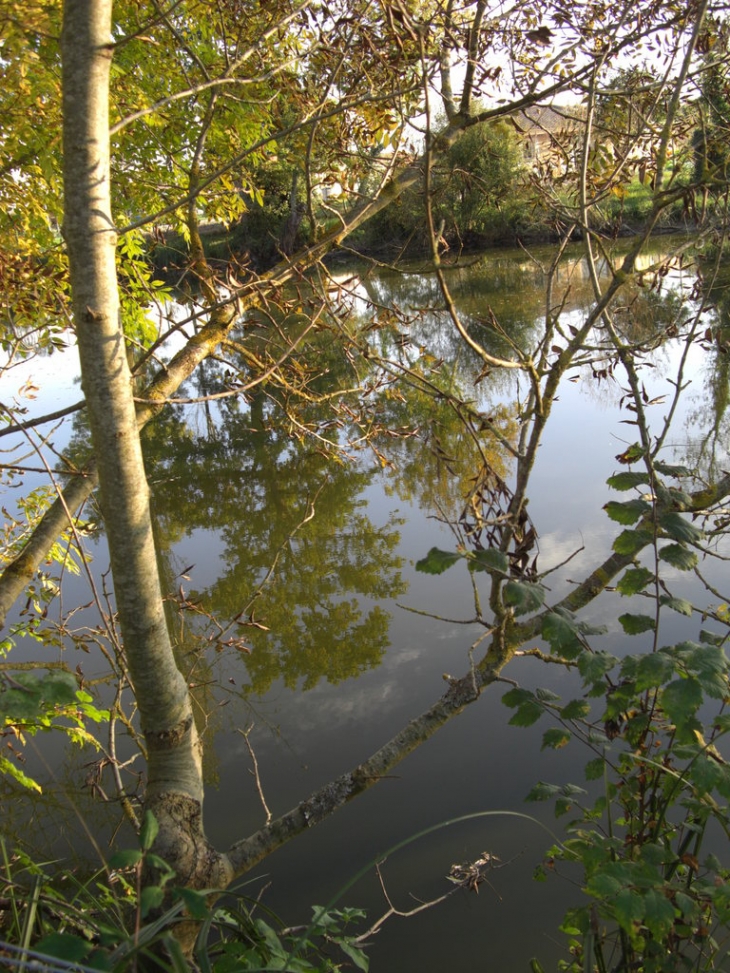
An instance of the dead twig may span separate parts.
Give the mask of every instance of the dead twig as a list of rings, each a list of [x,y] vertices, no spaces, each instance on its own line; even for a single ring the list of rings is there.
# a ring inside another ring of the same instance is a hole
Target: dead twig
[[[272,819],[272,815],[265,798],[259,772],[257,759],[249,737],[250,733],[254,727],[253,723],[244,730],[238,729],[238,731],[243,737],[251,759],[253,767],[252,773],[254,777],[257,791],[266,816],[266,825],[270,824]]]

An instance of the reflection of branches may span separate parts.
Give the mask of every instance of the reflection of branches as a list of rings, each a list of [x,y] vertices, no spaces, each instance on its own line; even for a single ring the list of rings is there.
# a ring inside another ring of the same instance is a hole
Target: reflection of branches
[[[93,576],[91,572],[80,535],[77,523],[65,502],[63,491],[40,446],[26,429],[24,434],[31,448],[37,455],[42,465],[44,472],[48,475],[59,500],[64,509],[65,514],[68,521],[68,528],[72,536],[74,546],[83,567],[96,606],[100,616],[103,620],[107,617],[103,609]],[[114,644],[114,635],[110,628],[106,630],[112,644]],[[15,420],[14,412],[3,405],[3,409]],[[65,558],[70,557],[71,545],[70,540]],[[65,559],[61,570],[65,570]],[[115,644],[116,650],[119,652],[119,645]]]
[[[431,128],[431,118],[429,109],[428,90],[425,90],[427,130],[426,155],[424,169],[424,199],[426,220],[435,274],[446,309],[457,331],[463,340],[479,357],[486,365],[508,369],[519,369],[525,371],[535,379],[536,375],[534,366],[530,358],[514,361],[492,355],[478,342],[471,335],[463,323],[459,314],[440,265],[439,245],[442,234],[435,229],[432,205],[432,189],[431,178],[433,162],[433,145],[434,137]],[[520,355],[519,349],[512,345],[513,349]],[[477,17],[481,16],[478,10]]]
[[[296,339],[290,343],[288,348],[276,361],[268,366],[263,362],[249,349],[232,338],[228,338],[221,342],[222,347],[232,349],[240,353],[249,364],[253,363],[261,371],[256,377],[245,383],[237,384],[232,388],[202,396],[188,397],[171,397],[167,398],[167,404],[194,404],[242,395],[275,376],[283,385],[289,385],[278,372],[281,367],[314,328],[322,311],[313,315],[308,325]],[[156,404],[157,398],[145,398],[135,396],[135,402],[145,404]]]
[[[213,640],[220,643],[235,625],[263,627],[253,620],[255,603],[262,595],[274,576],[277,565],[284,551],[288,549],[295,535],[308,523],[315,517],[317,500],[327,484],[329,478],[325,477],[312,498],[308,501],[306,511],[297,524],[291,529],[286,537],[279,546],[269,567],[264,577],[245,605],[226,626],[222,626],[213,617],[208,614],[209,618],[218,629],[218,634],[209,637],[209,641]]]
[[[12,470],[19,473],[38,473],[49,474],[54,477],[61,476],[86,476],[86,472],[75,470],[64,470],[54,469],[49,466],[37,467],[29,466],[22,463],[14,463],[10,464],[0,463],[0,470]],[[30,428],[29,424],[26,428]]]

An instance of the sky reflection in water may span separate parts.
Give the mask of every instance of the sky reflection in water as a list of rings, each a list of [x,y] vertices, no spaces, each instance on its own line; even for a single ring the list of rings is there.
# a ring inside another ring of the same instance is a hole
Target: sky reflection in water
[[[432,455],[414,440],[398,443],[394,453],[407,475],[380,470],[367,455],[360,463],[333,467],[306,443],[298,448],[266,422],[258,427],[248,409],[229,402],[224,408],[178,407],[145,436],[164,583],[197,607],[176,624],[182,657],[210,731],[206,773],[211,782],[206,808],[207,830],[220,848],[263,823],[242,731],[250,724],[266,797],[275,816],[364,758],[444,692],[443,673],[463,674],[478,626],[457,623],[474,615],[469,579],[463,564],[438,577],[416,573],[412,565],[432,547],[453,548],[454,538],[429,505],[438,498],[457,507],[462,484],[439,478]],[[540,752],[541,727],[534,732],[511,727],[497,687],[402,764],[394,776],[276,854],[254,873],[272,884],[267,900],[291,922],[304,921],[309,904],[325,902],[366,862],[405,837],[449,817],[480,810],[527,811],[554,827],[551,809],[521,803],[536,779],[582,783],[583,752]],[[548,969],[558,954],[556,926],[573,893],[557,882],[537,886],[530,877],[550,839],[533,825],[507,818],[492,817],[438,833],[414,845],[387,865],[388,889],[406,909],[410,892],[421,898],[442,893],[450,864],[488,851],[509,862],[477,896],[461,893],[438,911],[407,922],[395,920],[380,934],[373,953],[373,969],[385,973],[407,969],[519,970],[536,954]],[[579,382],[564,382],[543,438],[530,489],[530,515],[539,535],[539,569],[569,562],[548,579],[550,601],[556,600],[608,553],[618,530],[601,509],[611,495],[605,481],[617,468],[616,458],[636,436],[619,410],[622,388],[610,379],[597,380],[584,372]],[[449,279],[465,316],[480,317],[490,305],[516,343],[528,342],[544,299],[540,267],[517,252],[486,257],[468,271],[454,271]],[[707,353],[694,349],[686,372],[693,380],[675,422],[666,459],[691,463],[701,437],[698,416],[711,417]],[[367,313],[366,299],[411,309],[438,303],[433,278],[382,273],[356,285],[353,313]],[[479,369],[445,328],[443,316],[428,310],[414,319],[410,336],[415,345],[427,344],[472,380]],[[30,367],[43,392],[32,412],[58,407],[58,400],[79,395],[52,358]],[[670,341],[642,373],[649,399],[669,394],[680,345]],[[617,653],[625,639],[615,619],[630,603],[604,594],[584,616],[611,629],[599,645]],[[508,407],[503,421],[513,420],[515,376],[496,376],[480,385],[480,409]],[[505,673],[565,693],[572,677],[525,659]],[[348,892],[345,903],[367,906],[373,919],[386,907],[372,877]],[[580,265],[570,267],[572,312],[579,318],[590,295]],[[662,638],[697,637],[697,622],[675,615]],[[706,597],[683,575],[684,597]],[[452,620],[443,622],[404,610],[403,605]],[[240,612],[245,624],[218,631]],[[660,420],[667,409],[658,403],[648,414]],[[509,461],[502,456],[502,475],[509,477]],[[200,652],[201,638],[211,640],[208,652]],[[449,450],[460,446],[452,429]]]

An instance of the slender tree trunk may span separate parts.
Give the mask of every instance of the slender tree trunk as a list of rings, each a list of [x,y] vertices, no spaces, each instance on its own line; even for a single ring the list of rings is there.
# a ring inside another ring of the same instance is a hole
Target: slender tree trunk
[[[86,399],[101,492],[100,502],[108,539],[116,602],[125,649],[148,751],[148,781],[145,802],[161,824],[157,849],[177,871],[180,880],[195,887],[226,884],[230,874],[226,861],[207,844],[202,829],[202,782],[199,747],[187,686],[175,663],[163,609],[136,412],[121,323],[115,263],[116,235],[111,211],[108,103],[111,58],[111,0],[66,0],[62,38],[63,73],[65,237],[69,256],[73,311]]]

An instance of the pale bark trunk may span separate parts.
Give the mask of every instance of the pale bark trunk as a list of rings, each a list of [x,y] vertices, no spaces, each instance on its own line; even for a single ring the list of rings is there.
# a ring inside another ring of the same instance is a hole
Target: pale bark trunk
[[[161,823],[158,849],[170,862],[183,882],[193,885],[221,884],[229,875],[224,861],[204,841],[201,815],[203,792],[199,747],[187,686],[175,663],[163,609],[137,418],[120,317],[115,260],[116,235],[111,211],[108,104],[111,57],[111,0],[70,0],[65,5],[62,38],[63,73],[65,237],[69,256],[72,303],[86,400],[100,485],[100,501],[108,540],[116,600],[125,651],[148,751],[148,780],[145,802]]]

